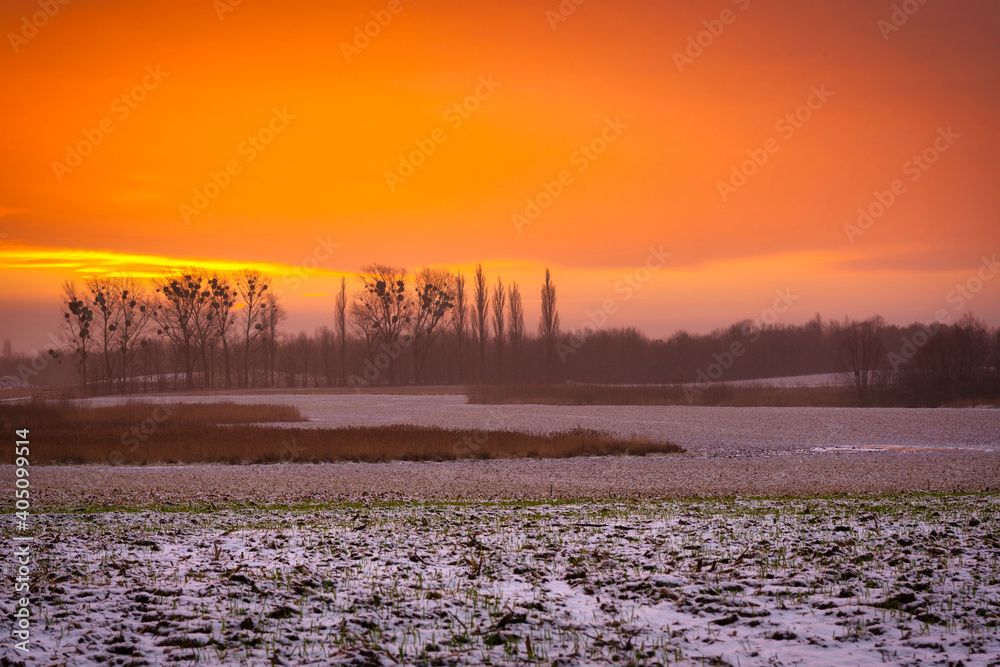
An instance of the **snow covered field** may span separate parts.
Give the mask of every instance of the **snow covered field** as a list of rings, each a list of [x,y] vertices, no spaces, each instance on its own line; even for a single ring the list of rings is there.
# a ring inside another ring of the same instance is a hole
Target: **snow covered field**
[[[666,406],[469,405],[461,395],[292,394],[235,394],[229,395],[142,397],[127,400],[186,402],[232,401],[238,403],[277,403],[294,405],[311,421],[288,426],[323,428],[407,423],[417,425],[480,429],[509,429],[540,433],[577,428],[594,428],[621,436],[669,440],[699,455],[756,455],[780,452],[809,452],[819,448],[860,449],[883,447],[969,449],[1000,451],[1000,409],[808,408],[745,408]],[[91,404],[104,405],[124,399],[116,398],[89,399]]]
[[[30,665],[204,664],[505,664],[537,661],[544,664],[837,665],[997,665],[1000,661],[1000,494],[793,499],[547,503],[404,503],[178,513],[157,511],[37,515],[35,596],[41,601]],[[3,560],[4,580],[12,579],[11,560]],[[3,664],[17,664],[20,656],[8,651]]]
[[[665,456],[427,462],[160,466],[39,466],[31,469],[34,542],[32,593],[40,609],[33,622],[31,665],[244,664],[463,664],[918,665],[1000,666],[1000,410],[502,406],[469,405],[456,395],[237,394],[141,398],[149,403],[220,401],[293,404],[312,421],[290,426],[309,428],[400,423],[545,432],[581,427],[676,442],[691,453]],[[26,660],[7,643],[0,650],[0,666]],[[13,489],[13,467],[0,465],[0,485]],[[14,559],[0,564],[0,578],[14,582]],[[3,521],[0,536],[12,545],[12,523]],[[6,603],[0,634],[10,635]],[[869,495],[803,497],[834,492]],[[89,399],[102,405],[121,399]]]
[[[844,386],[847,382],[847,377],[842,373],[817,374],[756,379],[752,380],[740,380],[727,383],[736,386],[782,387],[787,388],[810,387],[831,387]]]

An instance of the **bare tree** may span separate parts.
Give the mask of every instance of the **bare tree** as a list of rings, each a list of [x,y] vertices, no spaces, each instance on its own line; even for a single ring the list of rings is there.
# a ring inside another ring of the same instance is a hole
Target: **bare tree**
[[[455,277],[455,306],[452,312],[452,324],[455,329],[459,372],[459,383],[465,383],[464,360],[464,343],[466,327],[466,320],[468,308],[466,294],[464,275],[459,272]]]
[[[522,299],[518,284],[514,281],[509,290],[509,339],[512,361],[511,365],[515,381],[519,379],[521,355],[525,333],[525,326]]]
[[[194,388],[194,368],[197,345],[195,319],[200,316],[206,297],[202,296],[201,280],[195,272],[176,274],[155,280],[156,292],[161,296],[152,312],[152,317],[158,325],[157,334],[166,337],[174,347],[176,355],[183,363],[187,388]]]
[[[843,343],[847,358],[848,366],[847,380],[861,407],[870,405],[883,381],[882,361],[885,355],[883,340],[883,334],[885,327],[884,319],[879,315],[863,321],[850,321],[842,329]]]
[[[550,378],[552,373],[553,357],[559,334],[559,318],[557,307],[556,287],[551,279],[550,270],[546,268],[544,281],[541,292],[541,318],[539,326],[539,332],[546,349],[546,356]]]
[[[192,324],[198,357],[201,361],[203,372],[202,384],[206,387],[212,387],[214,383],[214,366],[216,347],[218,340],[218,332],[214,322],[214,315],[212,305],[212,292],[209,282],[208,274],[200,269],[192,272],[192,282],[197,285],[197,308],[193,309]]]
[[[75,282],[66,280],[63,285],[62,301],[65,308],[64,317],[63,347],[69,348],[74,354],[81,376],[84,393],[88,391],[87,369],[89,353],[92,341],[92,328],[94,315],[86,296],[81,293]],[[53,358],[60,359],[59,349],[50,349],[48,354]]]
[[[279,343],[277,347],[277,356],[283,356],[284,362],[283,366],[285,375],[285,386],[291,388],[296,387],[296,354],[295,349],[297,345],[294,337],[287,337],[284,341]]]
[[[325,379],[325,387],[332,387],[334,383],[334,365],[333,361],[334,343],[334,334],[328,327],[324,325],[317,330],[315,344],[321,363],[323,372]],[[317,381],[315,386],[320,386]]]
[[[422,383],[422,373],[425,360],[435,340],[445,329],[445,317],[454,306],[455,293],[454,278],[450,272],[439,269],[425,268],[417,274],[415,281],[415,311],[412,330],[414,380],[416,384]]]
[[[486,382],[486,356],[488,337],[488,291],[481,263],[476,268],[474,288],[475,288],[474,297],[473,328],[474,336],[478,344],[480,353],[479,382]]]
[[[379,343],[383,345],[389,357],[394,358],[398,356],[397,347],[403,334],[411,324],[413,315],[414,303],[407,293],[406,286],[406,269],[377,264],[362,266],[359,278],[362,284],[362,288],[357,297],[359,308],[355,311],[358,316],[368,320],[376,335]]]
[[[265,376],[269,385],[274,387],[279,344],[281,336],[279,329],[280,324],[286,317],[284,309],[278,302],[278,297],[273,291],[269,291],[264,298],[263,321],[262,331],[265,360]]]
[[[497,283],[494,288],[491,302],[493,321],[494,344],[496,357],[496,377],[498,381],[502,381],[503,377],[503,351],[505,339],[506,293],[501,279],[498,275]]]
[[[215,333],[221,341],[223,349],[225,380],[225,387],[232,387],[232,382],[229,342],[231,331],[234,325],[234,318],[233,309],[240,291],[234,289],[227,278],[216,274],[208,283],[210,294],[208,315],[215,328]]]
[[[302,387],[309,387],[309,373],[312,343],[305,331],[301,331],[295,339],[295,347],[297,348],[302,360],[303,378]]]
[[[349,306],[351,326],[357,335],[363,342],[365,346],[366,358],[370,360],[374,357],[379,341],[374,319],[366,306],[362,301],[357,300],[353,300]]]
[[[991,339],[990,333],[985,323],[979,320],[971,313],[967,313],[952,327],[950,346],[953,351],[952,367],[950,375],[956,385],[963,386],[968,390],[977,386],[987,374],[990,355]]]
[[[118,339],[121,367],[121,384],[120,389],[123,393],[127,390],[129,371],[132,367],[136,351],[135,346],[138,341],[143,339],[153,308],[149,301],[145,285],[138,279],[131,277],[121,277],[114,280],[112,286],[112,293],[120,314],[119,335]]]
[[[340,288],[336,298],[335,310],[336,314],[336,323],[339,351],[339,357],[340,381],[341,385],[346,385],[346,361],[347,339],[347,306],[346,277],[342,277]]]
[[[236,289],[242,301],[242,307],[240,311],[240,324],[243,335],[243,350],[241,386],[251,385],[250,366],[250,357],[253,344],[264,331],[267,320],[267,309],[268,303],[265,297],[265,293],[269,288],[269,279],[256,270],[245,270],[236,275]],[[252,384],[256,383],[255,376]]]
[[[104,369],[104,376],[106,392],[111,393],[113,389],[114,371],[114,357],[117,352],[117,330],[120,318],[120,313],[117,307],[117,302],[113,295],[112,281],[104,276],[86,279],[85,284],[91,295],[91,304],[96,317],[96,323],[94,327],[98,336]]]

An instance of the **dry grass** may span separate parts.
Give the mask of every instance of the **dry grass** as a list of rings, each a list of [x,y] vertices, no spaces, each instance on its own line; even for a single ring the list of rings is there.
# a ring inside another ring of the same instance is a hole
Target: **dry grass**
[[[598,385],[576,384],[544,385],[482,385],[469,387],[466,394],[469,402],[475,404],[607,405],[643,405],[647,406],[678,405],[748,407],[847,407],[853,404],[850,395],[839,387],[797,387],[793,388],[740,386],[722,383],[690,388],[686,393],[683,385]]]
[[[942,407],[953,408],[978,408],[983,407],[1000,408],[1000,398],[993,398],[991,399],[958,399],[944,403]]]
[[[308,429],[260,425],[257,421],[286,422],[302,420],[296,408],[275,405],[193,404],[166,405],[132,404],[103,408],[90,408],[36,403],[16,406],[0,406],[0,427],[6,432],[24,428],[30,429],[32,464],[65,463],[240,463],[344,461],[379,462],[394,460],[439,461],[460,459],[545,458],[621,454],[641,455],[684,451],[674,444],[641,440],[622,440],[593,430],[573,430],[545,436],[511,431],[480,431],[407,426],[355,427],[332,429]],[[13,447],[5,450],[0,462],[13,463]]]

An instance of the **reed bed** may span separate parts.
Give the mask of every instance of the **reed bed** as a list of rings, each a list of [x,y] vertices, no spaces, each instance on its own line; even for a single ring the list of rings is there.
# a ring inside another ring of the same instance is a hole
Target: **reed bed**
[[[682,452],[682,448],[669,442],[617,438],[599,431],[577,429],[546,435],[527,434],[520,431],[452,429],[401,425],[328,429],[308,429],[259,423],[302,421],[297,408],[274,405],[194,404],[157,405],[135,404],[96,408],[34,403],[20,406],[0,406],[0,426],[8,432],[28,427],[32,464],[113,463],[117,464],[322,462],[331,461],[381,462],[388,461],[441,461],[461,459],[552,458],[622,454],[639,455]],[[13,463],[13,448],[5,451],[1,462]]]

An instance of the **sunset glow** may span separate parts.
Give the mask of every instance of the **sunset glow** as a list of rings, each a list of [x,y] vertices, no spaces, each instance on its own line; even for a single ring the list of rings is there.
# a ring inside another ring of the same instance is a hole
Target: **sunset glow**
[[[784,321],[879,314],[896,323],[927,319],[1000,248],[996,121],[1000,111],[1000,12],[993,3],[930,1],[902,21],[891,2],[779,3],[739,0],[710,3],[589,0],[581,4],[543,0],[488,5],[441,0],[348,3],[185,0],[133,3],[72,0],[32,30],[38,2],[16,0],[0,6],[7,51],[0,59],[5,96],[0,131],[0,334],[24,349],[40,346],[56,322],[59,283],[99,273],[150,276],[187,265],[222,271],[251,267],[272,274],[287,304],[292,329],[329,324],[334,286],[368,262],[466,269],[481,261],[489,276],[520,282],[530,328],[538,319],[538,289],[547,266],[559,284],[562,321],[575,327],[657,248],[671,257],[620,309],[612,326],[636,325],[656,337],[684,328],[702,331],[761,313],[782,289],[800,296]],[[994,325],[1000,323],[997,283],[988,281],[963,307]]]

